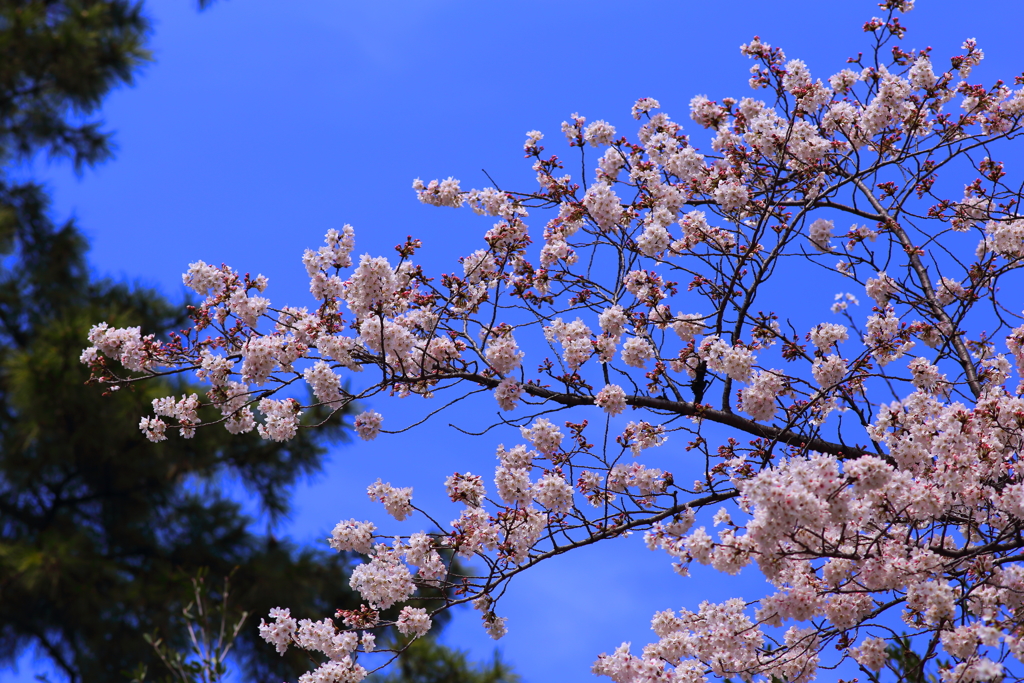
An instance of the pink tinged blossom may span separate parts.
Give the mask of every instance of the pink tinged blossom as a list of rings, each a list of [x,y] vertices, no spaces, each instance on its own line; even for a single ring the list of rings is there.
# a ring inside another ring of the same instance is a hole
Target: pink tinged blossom
[[[355,418],[354,423],[355,428],[361,439],[365,441],[370,441],[376,438],[380,432],[383,418],[382,415],[373,410],[366,410]]]
[[[647,362],[655,357],[656,352],[654,346],[644,339],[640,337],[630,337],[624,344],[621,351],[621,355],[623,362],[632,367],[643,368]]]
[[[859,74],[849,69],[844,69],[829,78],[829,82],[832,87],[837,93],[844,94],[860,80]]]
[[[373,533],[376,529],[375,525],[367,521],[359,522],[354,519],[339,521],[328,540],[330,547],[338,551],[353,551],[363,554],[368,554],[373,546]]]
[[[882,315],[873,315],[869,317],[866,325],[867,331],[863,341],[881,367],[901,357],[915,345],[913,341],[904,341],[900,335],[900,325],[892,306],[886,306]]]
[[[305,380],[318,400],[332,408],[341,407],[342,403],[341,379],[332,369],[329,364],[323,361],[318,361],[311,367],[306,369],[303,374]]]
[[[637,240],[637,246],[644,255],[649,257],[653,257],[665,251],[669,247],[672,242],[672,238],[664,226],[657,223],[646,224],[644,231]]]
[[[823,358],[816,358],[812,365],[812,373],[815,379],[823,389],[829,390],[835,387],[842,382],[845,377],[848,370],[846,361],[838,355],[833,354]]]
[[[149,441],[156,443],[163,441],[167,439],[165,432],[167,426],[165,422],[159,418],[149,418],[143,417],[140,422],[139,428]]]
[[[280,350],[280,340],[270,336],[249,337],[242,348],[243,363],[241,372],[243,381],[260,386],[264,384],[270,375],[278,366],[277,354]]]
[[[522,467],[512,467],[500,466],[496,468],[495,483],[499,497],[508,505],[519,505],[524,507],[532,501],[531,493],[532,487],[529,475],[531,471]]]
[[[624,334],[628,321],[622,306],[616,304],[605,309],[599,316],[599,325],[604,333],[617,340]]]
[[[546,418],[538,418],[530,428],[522,427],[521,432],[523,438],[528,440],[539,452],[547,456],[551,456],[558,452],[563,438],[562,432]]]
[[[872,671],[880,671],[885,665],[888,660],[888,656],[887,651],[888,643],[885,639],[879,638],[867,638],[860,646],[850,649],[850,654],[861,666]]]
[[[494,188],[486,188],[482,190],[472,190],[467,194],[466,199],[473,211],[478,215],[501,216],[509,217],[517,209],[522,209],[512,204],[508,195]],[[521,212],[525,215],[525,211]]]
[[[243,289],[239,288],[234,290],[229,298],[228,303],[229,310],[240,320],[247,325],[251,327],[255,327],[259,319],[266,311],[270,305],[270,301],[263,297],[249,297]]]
[[[916,89],[927,90],[934,87],[938,80],[933,70],[929,56],[923,52],[914,63],[909,72],[909,79],[911,83]]]
[[[432,623],[430,618],[425,609],[406,606],[401,611],[396,626],[400,633],[404,635],[416,638],[424,636],[429,632]]]
[[[486,511],[481,508],[464,508],[461,513],[459,519],[451,521],[451,526],[459,531],[457,538],[458,554],[465,558],[471,557],[476,553],[496,549],[500,539],[500,530],[492,524],[489,516]]]
[[[609,145],[613,143],[616,135],[616,129],[610,124],[602,120],[598,120],[586,126],[584,130],[584,140],[592,146],[596,147],[600,145]]]
[[[671,155],[666,161],[664,165],[666,171],[677,177],[685,184],[701,178],[707,171],[704,156],[691,147],[686,147]]]
[[[601,182],[593,185],[587,190],[583,203],[591,217],[600,229],[606,232],[617,230],[619,224],[623,217],[623,210],[619,198],[609,184]]]
[[[212,294],[215,298],[223,293],[228,280],[234,279],[234,273],[226,267],[220,268],[208,265],[202,261],[189,264],[189,271],[182,276],[183,284],[191,289],[201,296],[207,297]]]
[[[500,375],[506,375],[519,367],[525,354],[519,350],[516,341],[511,333],[506,333],[491,340],[486,349],[485,356],[489,365]]]
[[[848,329],[843,325],[830,323],[822,323],[813,327],[808,335],[811,341],[820,352],[828,352],[835,344],[845,341],[849,339]]]
[[[667,439],[664,435],[664,425],[652,425],[646,421],[634,422],[630,421],[627,425],[621,437],[623,445],[629,444],[634,456],[638,455],[641,451],[662,445]]]
[[[464,274],[468,282],[472,284],[477,284],[483,281],[490,280],[496,272],[496,265],[493,255],[488,251],[479,249],[472,254],[462,259]]]
[[[875,278],[869,278],[866,282],[865,290],[868,296],[873,299],[879,307],[885,306],[892,294],[896,292],[898,288],[897,283],[883,271]]]
[[[717,372],[723,372],[732,379],[745,382],[749,381],[756,358],[750,350],[741,346],[731,346],[722,340],[716,335],[711,335],[704,339],[698,349],[698,356],[707,363],[708,367]]]
[[[507,634],[506,617],[499,617],[492,612],[484,616],[483,621],[485,630],[493,640],[498,640]]]
[[[741,208],[746,205],[749,198],[749,193],[746,187],[742,184],[729,182],[723,182],[718,185],[713,194],[714,198],[724,211],[733,211]]]
[[[552,342],[556,341],[563,347],[563,358],[572,370],[576,370],[586,362],[593,354],[592,333],[588,326],[579,318],[571,323],[566,323],[560,318],[556,318],[552,323],[544,328],[545,337]]]
[[[224,386],[227,382],[235,365],[234,361],[225,357],[212,354],[210,351],[204,349],[202,353],[200,367],[196,372],[196,377],[201,380],[209,381],[214,387]]]
[[[608,384],[595,396],[595,404],[611,416],[615,416],[624,412],[626,405],[626,395],[624,390],[620,386],[613,384]]]
[[[573,488],[560,474],[548,473],[533,485],[532,491],[533,497],[538,503],[551,512],[562,514],[569,512],[573,504]]]
[[[362,371],[362,366],[358,364],[352,354],[357,347],[358,343],[355,339],[333,335],[321,335],[316,340],[316,347],[320,354],[326,358],[334,361],[349,370],[356,371]]]
[[[297,621],[291,617],[289,609],[277,607],[270,610],[269,615],[274,621],[268,624],[262,618],[259,627],[260,636],[268,643],[274,645],[279,654],[284,655],[288,647],[293,643],[297,628]]]
[[[820,218],[811,223],[808,234],[811,244],[820,252],[827,253],[832,251],[831,239],[833,234],[834,223],[830,220]]]
[[[582,127],[586,120],[585,117],[580,116],[578,113],[574,113],[569,117],[572,119],[572,123],[564,120],[561,125],[561,130],[569,142],[571,143],[575,142],[582,132]]]
[[[407,563],[418,568],[416,575],[421,579],[430,582],[435,582],[443,578],[447,573],[447,568],[438,553],[434,548],[434,542],[426,533],[418,532],[410,536],[405,558]]]
[[[516,408],[517,404],[523,393],[523,386],[511,377],[507,377],[500,382],[494,391],[494,396],[498,403],[501,410],[510,411]]]
[[[398,552],[379,543],[372,551],[371,561],[359,565],[354,568],[350,577],[350,586],[360,594],[373,609],[386,609],[397,603],[405,601],[414,594],[416,588],[408,567],[402,562]]]
[[[656,100],[652,98],[640,98],[633,104],[632,111],[633,118],[639,120],[643,114],[650,112],[651,110],[660,108],[660,103]]]
[[[1004,221],[997,221],[991,220],[986,223],[984,228],[985,236],[979,245],[977,251],[978,257],[988,253],[992,253],[1010,260],[1024,257],[1024,219]]]
[[[938,280],[934,285],[935,297],[936,302],[941,306],[946,306],[956,301],[961,299],[966,295],[967,291],[960,282],[944,277]]]
[[[298,683],[358,683],[366,678],[368,674],[364,667],[354,662],[350,656],[345,656],[338,660],[327,661],[314,670],[303,674],[298,678]]]
[[[909,368],[912,373],[912,384],[918,389],[934,394],[941,393],[943,388],[947,383],[945,374],[940,373],[939,368],[929,362],[923,356],[910,361]]]
[[[375,310],[387,312],[394,308],[394,298],[398,288],[398,283],[395,273],[385,257],[372,257],[365,254],[360,257],[360,263],[353,273],[344,293],[344,297],[351,311],[361,320]]]
[[[696,335],[701,334],[707,328],[703,321],[704,317],[700,314],[684,314],[678,311],[675,316],[675,320],[670,324],[673,330],[683,342],[691,342],[695,340]]]
[[[105,322],[94,326],[90,329],[88,340],[104,355],[118,361],[128,370],[137,371],[148,369],[154,364],[149,352],[149,348],[154,342],[154,335],[141,336],[141,327],[121,328],[110,328]]]
[[[419,200],[423,203],[435,206],[445,206],[455,208],[462,206],[464,199],[461,193],[459,181],[450,177],[444,181],[432,180],[426,185],[419,179],[414,180],[413,188],[417,193]]]
[[[526,561],[532,548],[541,537],[548,525],[549,521],[548,514],[530,506],[516,512],[516,520],[511,526],[507,535],[507,544],[510,549],[510,560],[516,564],[521,564]]]
[[[784,374],[776,369],[771,371],[757,371],[752,378],[750,385],[740,390],[741,410],[750,415],[754,420],[767,421],[774,419],[778,409],[776,403],[778,396],[786,392],[788,388]]]
[[[462,502],[473,507],[477,507],[481,505],[485,492],[481,477],[466,471],[466,474],[455,473],[446,479],[445,486],[447,494],[453,502]]]
[[[700,95],[692,97],[690,102],[691,118],[702,127],[717,129],[724,116],[723,110],[714,102],[708,100],[706,96]]]
[[[598,162],[598,180],[611,183],[617,179],[620,171],[626,163],[626,159],[622,152],[613,147],[609,147],[602,156]]]
[[[413,490],[411,487],[399,488],[392,487],[390,483],[384,483],[379,479],[367,488],[368,498],[382,503],[388,513],[398,521],[402,521],[413,513],[413,508],[411,504],[411,499]]]
[[[291,440],[296,434],[301,415],[300,404],[294,399],[275,400],[263,397],[258,404],[259,411],[265,416],[265,423],[258,425],[258,433],[265,439],[281,442]]]

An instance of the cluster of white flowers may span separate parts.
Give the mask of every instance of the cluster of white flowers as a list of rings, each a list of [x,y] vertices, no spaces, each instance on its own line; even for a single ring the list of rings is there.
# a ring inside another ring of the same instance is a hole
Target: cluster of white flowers
[[[758,371],[754,374],[750,384],[742,389],[739,394],[742,410],[756,420],[761,421],[770,421],[775,417],[777,410],[776,399],[787,390],[787,383],[783,372],[776,370],[769,371]]]
[[[746,186],[740,183],[724,182],[718,185],[713,194],[714,198],[724,211],[732,211],[743,208],[749,200],[749,192]]]
[[[662,445],[667,439],[663,425],[652,425],[645,421],[635,422],[631,421],[626,426],[621,437],[621,443],[629,445],[634,455],[638,455],[641,451]]]
[[[363,554],[368,554],[373,547],[373,533],[376,529],[375,525],[367,521],[361,522],[351,519],[338,522],[328,540],[330,547],[339,551],[353,551]]]
[[[1024,219],[998,221],[992,219],[986,223],[984,229],[986,237],[979,243],[978,250],[979,255],[987,253],[993,253],[1008,259],[1018,259],[1024,257]]]
[[[444,181],[433,180],[428,184],[417,178],[413,183],[413,188],[421,202],[436,206],[445,206],[455,208],[462,206],[464,199],[460,189],[459,181],[450,177]]]
[[[523,438],[528,440],[540,453],[550,457],[559,451],[563,437],[562,431],[545,418],[538,418],[530,428],[522,427],[521,431]]]
[[[93,347],[82,353],[82,361],[87,363],[91,360],[96,358],[99,353],[117,360],[126,368],[133,371],[141,371],[150,369],[154,365],[147,353],[147,345],[153,341],[153,335],[141,336],[141,327],[120,328],[116,329],[110,328],[107,323],[102,323],[93,326],[90,330],[88,338]]]
[[[506,375],[520,366],[524,353],[520,351],[512,334],[508,332],[494,338],[488,343],[485,354],[487,361],[494,370],[501,375]]]
[[[425,609],[406,606],[401,611],[396,626],[400,633],[407,636],[420,637],[424,636],[429,632],[432,623],[430,618]]]
[[[605,309],[599,316],[599,325],[603,332],[617,342],[625,332],[628,324],[628,320],[621,305],[614,305]]]
[[[416,589],[409,570],[402,560],[399,552],[383,544],[377,544],[371,551],[371,560],[367,563],[360,564],[353,569],[350,579],[350,584],[373,609],[386,609],[411,597]]]
[[[904,340],[901,336],[900,322],[896,316],[892,306],[886,306],[881,316],[877,314],[869,317],[867,323],[867,332],[864,336],[863,343],[869,348],[879,365],[883,366],[901,357],[915,345],[912,340]]]
[[[592,185],[587,191],[583,203],[592,218],[599,228],[605,231],[615,231],[622,220],[624,212],[619,198],[612,187],[607,183],[602,182]]]
[[[610,415],[614,416],[623,412],[626,407],[626,396],[625,392],[621,386],[613,384],[608,384],[598,392],[595,398],[595,404]]]
[[[545,475],[533,485],[532,491],[534,499],[548,510],[555,513],[566,513],[573,507],[573,488],[561,475],[552,472]]]
[[[548,340],[553,342],[557,341],[563,348],[563,358],[570,369],[576,370],[588,360],[593,353],[592,332],[588,326],[579,318],[570,323],[566,323],[560,318],[556,318],[552,323],[544,328],[544,333]]]
[[[656,357],[656,349],[651,343],[642,337],[635,336],[627,339],[622,348],[621,355],[623,362],[632,367],[643,368],[648,361]]]
[[[180,432],[184,438],[192,438],[195,434],[195,428],[200,422],[198,411],[200,404],[198,394],[183,396],[177,403],[172,396],[152,400],[153,412],[159,416],[178,420],[181,427]],[[148,435],[147,430],[142,430]]]
[[[367,493],[370,499],[383,503],[387,512],[400,522],[413,513],[411,502],[412,494],[412,487],[398,488],[392,487],[390,483],[384,483],[379,479],[367,488]]]
[[[818,350],[824,353],[832,349],[833,345],[845,341],[849,340],[848,328],[840,324],[828,323],[821,323],[812,328],[809,333],[808,337]]]
[[[898,287],[895,281],[883,271],[875,278],[867,278],[865,289],[868,296],[875,301],[879,307],[884,307],[890,299],[891,295],[897,291]]]
[[[481,477],[466,471],[466,474],[454,473],[445,480],[445,487],[448,497],[454,502],[462,502],[474,507],[480,506],[486,493]]]
[[[716,335],[709,335],[703,340],[698,348],[698,356],[707,363],[708,368],[717,372],[723,372],[732,379],[745,382],[749,382],[756,357],[748,348],[741,346],[731,346]]]
[[[813,246],[819,251],[825,253],[832,251],[831,241],[833,233],[834,225],[833,221],[820,218],[811,223],[809,230],[809,239]]]
[[[263,397],[258,404],[258,409],[265,417],[265,423],[258,425],[258,432],[263,438],[281,442],[291,440],[296,434],[302,413],[299,402],[294,399],[275,400]]]
[[[918,389],[931,393],[944,393],[947,383],[945,374],[941,373],[938,367],[927,361],[927,359],[919,357],[910,362],[908,366],[912,373],[912,384]]]
[[[848,366],[846,360],[836,354],[832,354],[826,357],[815,358],[812,367],[812,374],[819,385],[825,389],[830,389],[840,384],[845,378],[848,371]]]
[[[516,406],[523,393],[523,389],[522,385],[509,376],[501,381],[495,389],[494,395],[501,409],[506,411],[513,410]]]
[[[375,309],[387,313],[393,311],[395,304],[395,295],[399,285],[398,278],[386,258],[382,257],[371,258],[367,253],[360,257],[359,265],[354,271],[344,290],[344,298],[350,310],[361,321],[372,313]]]
[[[336,374],[328,363],[321,360],[305,370],[303,374],[305,380],[309,385],[317,399],[331,408],[341,407],[342,403],[341,378]]]
[[[260,636],[267,642],[275,646],[278,653],[283,655],[294,641],[294,637],[297,631],[297,621],[291,616],[288,608],[277,607],[270,610],[269,615],[275,622],[267,624],[262,618],[259,627]]]
[[[368,441],[375,439],[381,430],[383,416],[373,410],[369,410],[361,413],[354,419],[354,426],[361,439]]]
[[[683,342],[690,342],[695,340],[696,335],[701,334],[707,328],[703,321],[704,316],[697,314],[685,314],[677,312],[675,316],[675,321],[671,323],[671,327]]]

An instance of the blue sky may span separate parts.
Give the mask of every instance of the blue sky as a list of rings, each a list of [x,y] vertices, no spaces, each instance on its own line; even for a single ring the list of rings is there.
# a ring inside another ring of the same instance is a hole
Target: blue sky
[[[631,137],[637,128],[628,111],[637,97],[657,97],[668,114],[692,131],[686,106],[693,95],[746,97],[749,62],[737,49],[755,35],[806,61],[815,77],[826,78],[869,44],[859,26],[880,10],[869,1],[616,2],[457,1],[353,3],[342,0],[222,0],[200,15],[187,0],[149,0],[155,59],[135,86],[112,94],[102,112],[120,147],[115,160],[78,178],[65,166],[37,163],[31,171],[52,187],[57,218],[74,215],[92,244],[91,261],[97,273],[156,286],[174,300],[183,297],[180,273],[197,259],[269,276],[268,295],[277,306],[311,304],[300,259],[303,249],[320,245],[325,231],[349,223],[356,227],[357,253],[386,254],[409,233],[425,241],[419,261],[435,273],[456,268],[455,259],[482,246],[480,235],[490,225],[470,212],[423,207],[410,188],[413,178],[461,178],[464,188],[490,186],[481,168],[507,189],[530,189],[534,176],[521,151],[526,130],[544,131],[548,148],[565,156],[558,125],[572,113],[609,121]],[[751,600],[764,592],[750,568],[737,579],[699,572],[687,580],[673,574],[667,555],[645,551],[638,537],[556,559],[518,578],[499,608],[510,629],[498,647],[528,682],[587,680],[595,656],[631,639],[636,648],[650,641],[649,619],[655,611],[740,595]],[[363,491],[375,478],[415,487],[418,502],[457,512],[443,497],[443,478],[454,471],[493,472],[495,439],[464,437],[448,427],[450,415],[413,432],[335,448],[325,474],[297,491],[294,517],[279,531],[306,542],[324,538],[339,518],[368,518],[399,534],[420,530],[416,522],[388,523],[381,508],[370,504]],[[1024,10],[1009,2],[972,3],[921,0],[907,19],[907,46],[934,46],[937,62],[957,53],[963,39],[975,36],[988,57],[973,80],[1010,79],[1024,68],[1016,40]],[[486,659],[494,647],[473,613],[462,612],[445,634],[445,641]],[[390,427],[411,420],[412,408],[380,404]],[[0,672],[5,680],[27,681],[44,666],[25,656],[19,674]],[[811,292],[805,305],[826,310],[834,291]]]

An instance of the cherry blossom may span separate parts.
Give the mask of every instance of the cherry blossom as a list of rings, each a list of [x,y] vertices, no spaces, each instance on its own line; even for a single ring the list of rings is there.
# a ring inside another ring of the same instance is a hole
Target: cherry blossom
[[[452,520],[412,506],[412,488],[376,481],[367,490],[393,519],[340,521],[328,541],[332,548],[364,554],[350,581],[366,603],[359,611],[298,621],[277,607],[259,633],[280,652],[295,646],[335,658],[303,680],[361,680],[376,644],[373,630],[392,626],[408,640],[424,636],[438,612],[466,603],[477,607],[486,632],[497,639],[516,626],[496,612],[510,582],[552,556],[639,533],[680,577],[682,595],[694,561],[726,576],[757,570],[770,584],[764,596],[668,607],[652,616],[653,641],[638,650],[612,642],[592,670],[615,681],[816,680],[845,665],[873,676],[888,665],[887,649],[904,630],[943,682],[1021,679],[1024,493],[1019,454],[1024,442],[1024,314],[1014,294],[1024,288],[1024,219],[1019,214],[1019,187],[998,157],[1024,129],[1024,81],[972,86],[965,80],[985,54],[972,38],[952,57],[903,45],[908,0],[888,0],[863,27],[871,48],[826,77],[758,37],[742,47],[755,97],[692,97],[688,119],[676,123],[649,97],[636,101],[627,127],[572,114],[556,143],[582,160],[579,178],[530,131],[523,148],[538,187],[466,189],[456,178],[413,182],[419,200],[484,222],[447,272],[429,273],[411,260],[425,244],[410,237],[391,255],[354,255],[356,228],[333,229],[301,258],[314,300],[303,307],[274,305],[267,280],[196,261],[182,278],[204,301],[190,311],[192,328],[160,340],[140,329],[94,325],[81,359],[110,390],[165,373],[184,372],[210,385],[208,393],[157,398],[138,426],[156,443],[213,427],[285,442],[304,428],[304,411],[364,406],[353,424],[361,439],[386,438],[419,422],[380,429],[392,401],[410,401],[426,418],[445,410],[455,424],[460,402],[483,393],[494,423],[480,438],[488,453],[501,439],[494,476],[438,471],[436,484],[459,509]],[[402,605],[426,586],[443,589],[436,608]],[[473,560],[463,574],[449,562],[452,555]],[[394,607],[400,616],[387,621],[379,612]]]

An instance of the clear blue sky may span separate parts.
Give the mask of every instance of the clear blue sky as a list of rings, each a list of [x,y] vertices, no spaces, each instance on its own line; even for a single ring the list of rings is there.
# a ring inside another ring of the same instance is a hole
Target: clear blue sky
[[[180,273],[197,258],[270,277],[268,295],[277,306],[310,304],[300,257],[303,249],[320,245],[325,230],[350,222],[357,230],[357,253],[386,254],[409,233],[424,239],[421,263],[434,272],[456,269],[455,259],[478,248],[487,223],[471,214],[421,206],[410,187],[412,179],[456,176],[466,188],[490,185],[481,168],[507,189],[531,189],[534,175],[521,155],[524,132],[537,128],[547,135],[548,150],[560,149],[559,124],[573,112],[610,121],[632,137],[636,128],[628,109],[639,96],[658,98],[665,112],[690,129],[687,104],[693,95],[746,97],[749,62],[737,49],[755,34],[806,61],[815,77],[826,78],[869,44],[859,26],[880,10],[869,0],[761,2],[508,1],[352,2],[345,0],[223,0],[201,15],[188,0],[149,0],[155,58],[134,88],[118,91],[104,105],[104,117],[117,134],[118,158],[78,179],[64,166],[38,164],[32,172],[50,182],[57,218],[74,215],[92,243],[91,261],[97,273],[156,286],[175,300],[183,296]],[[673,574],[667,555],[647,552],[638,537],[559,559],[519,577],[498,611],[510,619],[501,652],[530,683],[590,680],[589,667],[597,655],[631,639],[636,649],[650,641],[649,619],[655,611],[738,595],[751,599],[764,594],[751,568],[737,580],[704,572],[686,580]],[[447,417],[409,434],[336,448],[324,476],[297,491],[295,516],[279,532],[305,542],[324,538],[338,518],[369,518],[397,534],[420,530],[418,523],[389,523],[363,492],[376,477],[416,488],[417,500],[444,507],[442,479],[454,470],[493,473],[495,439],[462,437],[449,428]],[[963,38],[976,37],[988,57],[976,80],[1010,79],[1024,68],[1018,41],[1024,10],[1015,2],[922,1],[906,18],[910,47],[934,46],[937,63],[958,52]],[[485,659],[494,648],[474,613],[461,612],[445,640]],[[412,416],[411,407],[376,405],[392,427]],[[29,681],[33,672],[48,669],[25,657],[18,676],[2,671],[3,680]],[[826,308],[834,292],[808,295],[807,305]]]

